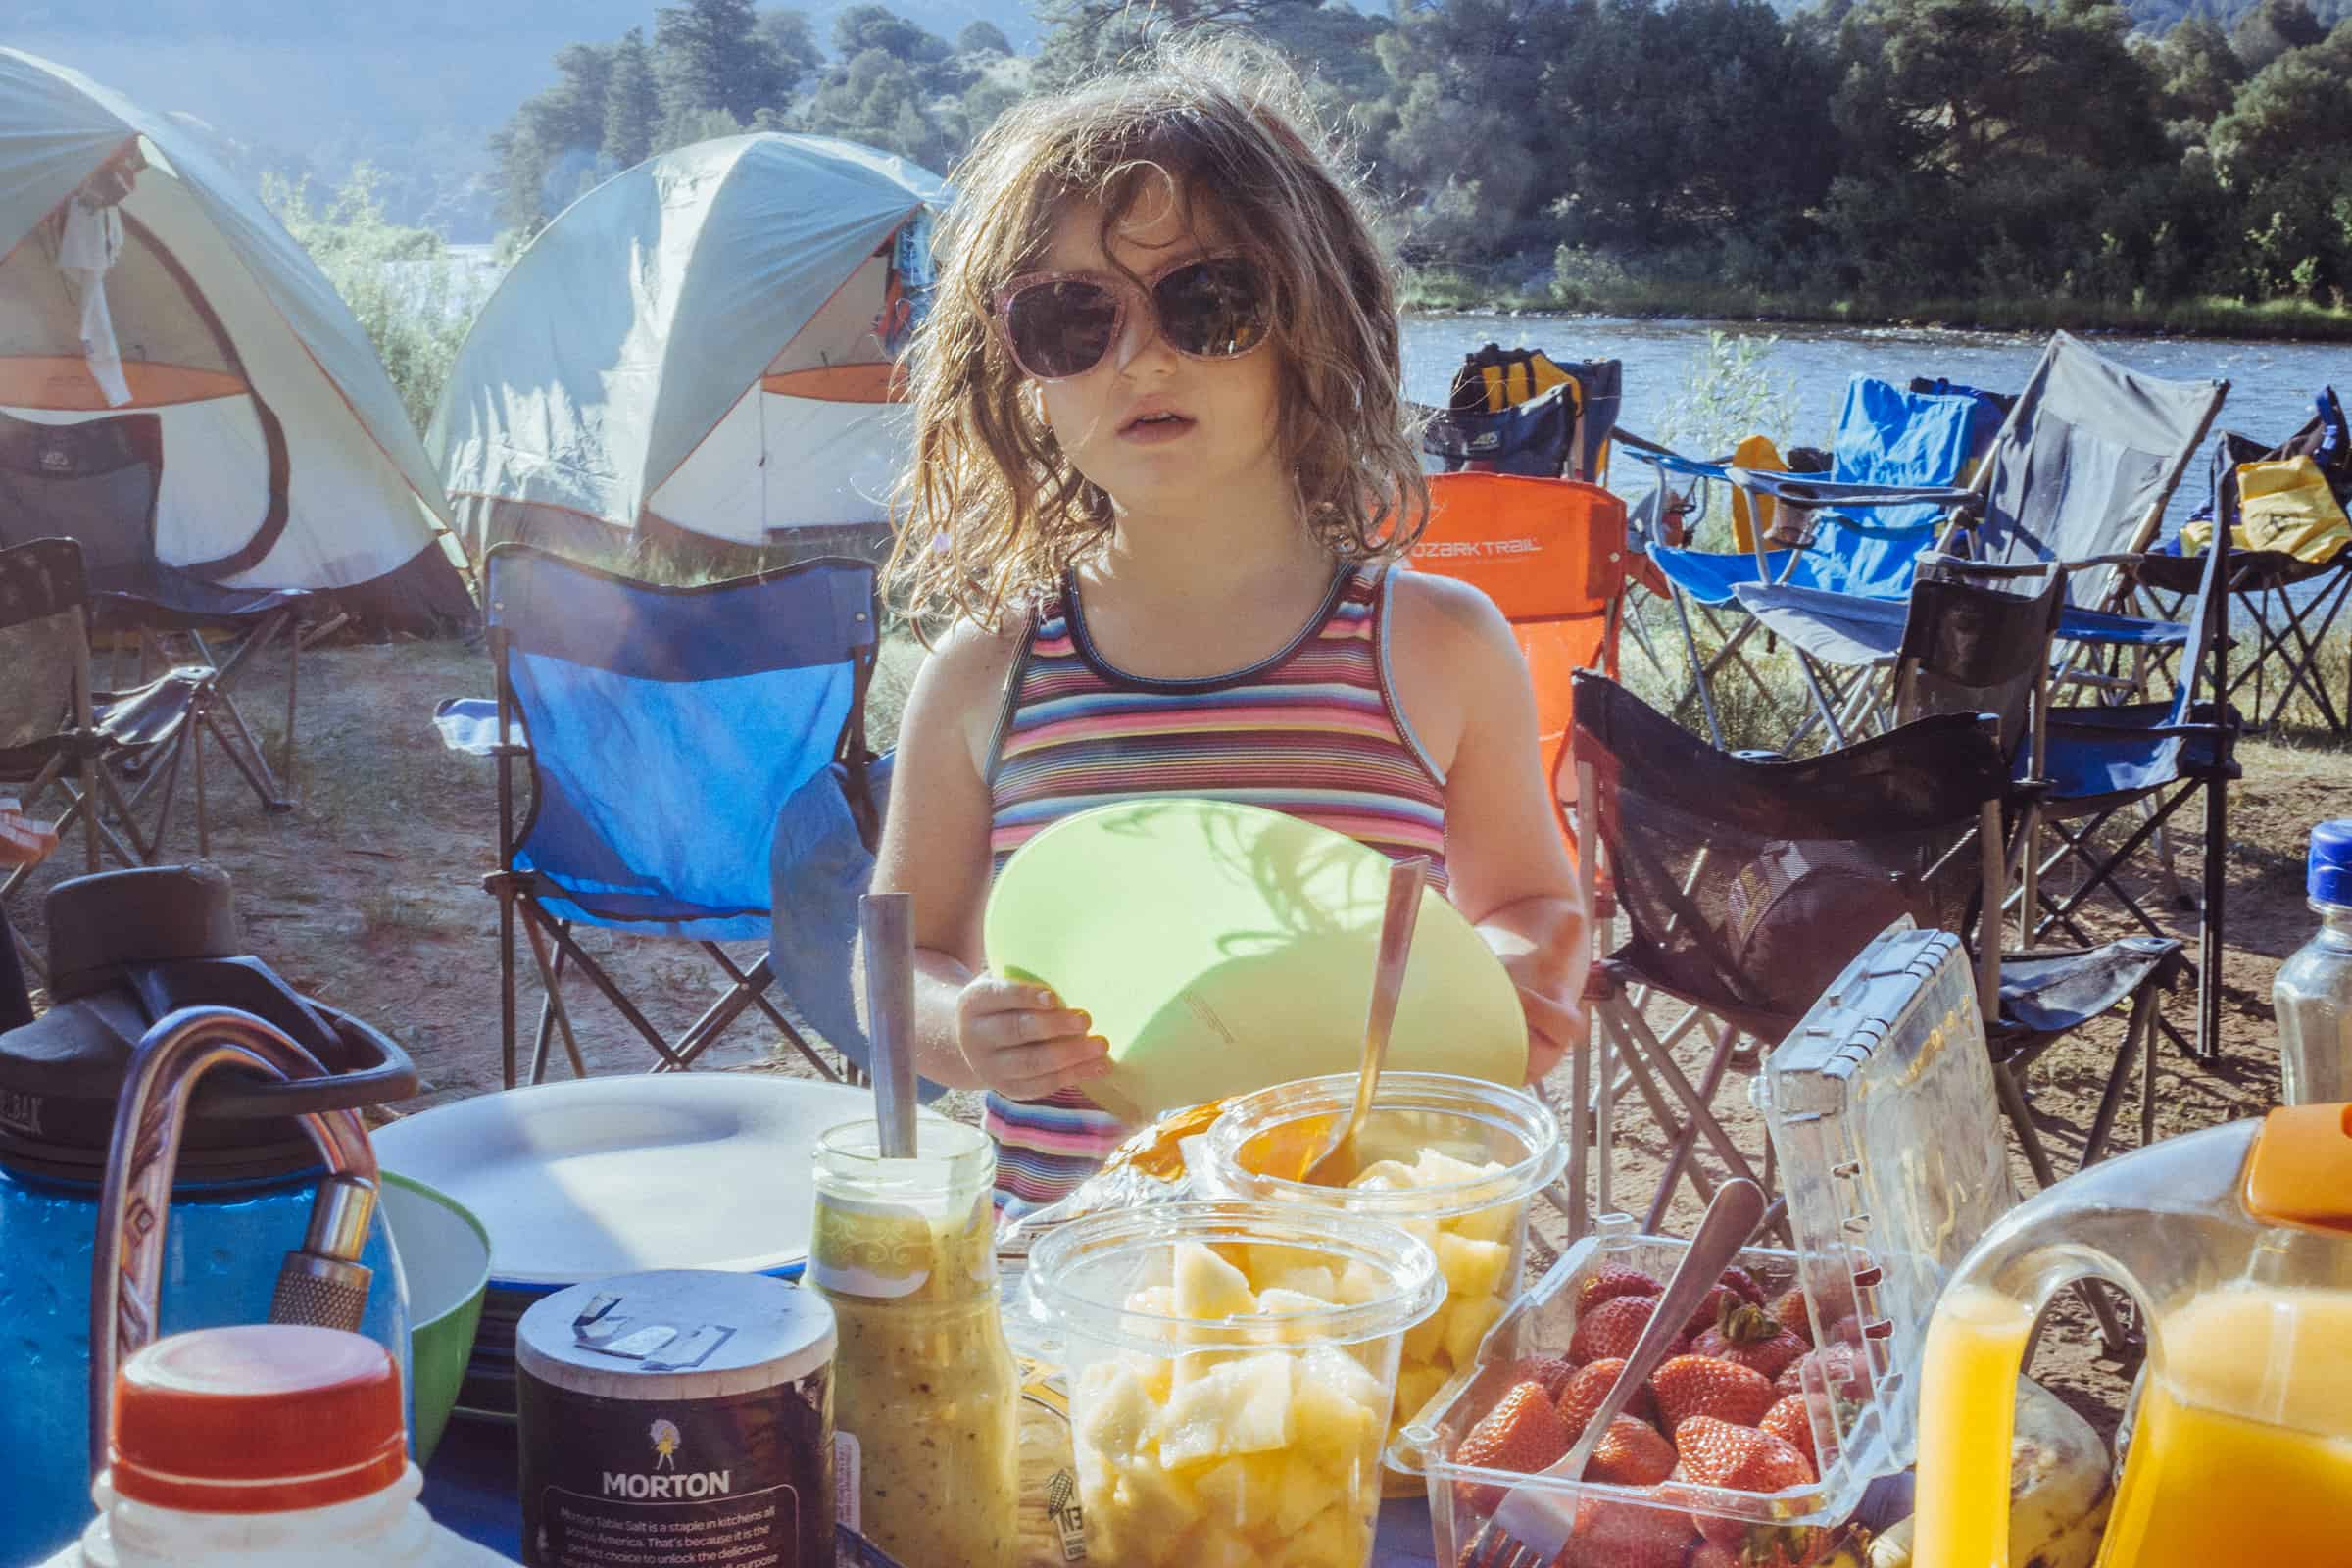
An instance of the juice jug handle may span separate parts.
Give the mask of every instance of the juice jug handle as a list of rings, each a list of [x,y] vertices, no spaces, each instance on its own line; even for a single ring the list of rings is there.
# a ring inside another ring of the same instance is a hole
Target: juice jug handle
[[[2009,1534],[2016,1391],[2043,1309],[2068,1286],[2094,1279],[2122,1288],[2146,1311],[2147,1292],[2118,1259],[2095,1247],[2065,1241],[2031,1242],[2031,1226],[2012,1229],[2010,1240],[2021,1245],[2000,1249],[1997,1229],[1963,1265],[1938,1298],[1924,1347],[1918,1425],[1916,1518],[1912,1559],[1921,1568],[2010,1568]],[[2003,1227],[2037,1217],[2031,1205],[2013,1212]]]
[[[323,1074],[319,1063],[282,1032],[254,1015],[224,1006],[184,1007],[155,1022],[135,1047],[118,1099],[92,1254],[89,1403],[90,1470],[93,1481],[106,1466],[111,1439],[112,1397],[118,1366],[155,1337],[160,1315],[161,1260],[174,1170],[194,1084],[216,1066],[234,1064],[287,1082]],[[378,1170],[371,1145],[356,1111],[341,1109],[299,1113],[328,1171],[317,1191],[304,1247],[286,1256],[273,1298],[270,1320],[357,1329],[365,1308],[371,1271],[358,1263],[377,1201]]]

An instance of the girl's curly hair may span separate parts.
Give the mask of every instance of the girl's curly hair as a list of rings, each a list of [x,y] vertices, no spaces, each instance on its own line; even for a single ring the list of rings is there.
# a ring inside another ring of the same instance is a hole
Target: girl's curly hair
[[[1174,180],[1194,223],[1209,215],[1269,282],[1281,381],[1277,448],[1295,476],[1299,513],[1311,534],[1340,561],[1375,560],[1408,546],[1426,521],[1429,501],[1400,388],[1399,328],[1392,275],[1351,182],[1340,172],[1294,75],[1263,50],[1226,40],[1161,47],[1148,65],[1015,106],[997,121],[952,176],[958,198],[940,234],[944,259],[932,307],[908,353],[908,387],[915,422],[914,465],[903,484],[889,579],[917,622],[961,616],[997,628],[1008,606],[1024,611],[1110,534],[1111,499],[1074,467],[1022,389],[1024,378],[997,330],[992,297],[1004,282],[1037,266],[1066,202],[1099,203],[1106,238],[1152,185]]]

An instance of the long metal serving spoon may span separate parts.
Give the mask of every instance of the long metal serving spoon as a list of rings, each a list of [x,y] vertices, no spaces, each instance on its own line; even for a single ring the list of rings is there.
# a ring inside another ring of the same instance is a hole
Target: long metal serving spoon
[[[1309,1163],[1300,1180],[1313,1185],[1343,1187],[1355,1178],[1363,1164],[1355,1143],[1371,1110],[1404,980],[1429,862],[1427,857],[1413,856],[1394,863],[1390,868],[1369,1008],[1364,1031],[1357,1091],[1349,1119],[1331,1144]]]
[[[1664,1356],[1679,1332],[1755,1230],[1767,1206],[1763,1191],[1752,1182],[1735,1177],[1719,1187],[1692,1240],[1611,1388],[1567,1454],[1539,1475],[1570,1481],[1581,1481],[1595,1444]],[[1558,1558],[1574,1536],[1574,1502],[1524,1481],[1507,1493],[1492,1518],[1474,1540],[1462,1560],[1476,1568],[1538,1568]]]
[[[914,1062],[913,946],[910,895],[903,893],[868,894],[859,899],[859,918],[872,1080],[878,1135],[877,1153],[881,1158],[912,1158],[915,1154],[917,1095]]]

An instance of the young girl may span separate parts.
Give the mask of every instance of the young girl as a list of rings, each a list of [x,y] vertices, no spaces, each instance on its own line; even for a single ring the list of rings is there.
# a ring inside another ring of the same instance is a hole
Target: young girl
[[[1390,276],[1357,202],[1283,102],[1280,73],[1228,51],[1182,50],[1149,70],[1015,108],[988,132],[961,170],[936,297],[911,353],[917,461],[891,576],[916,615],[949,622],[909,695],[874,888],[914,896],[918,1070],[945,1086],[985,1088],[1003,1209],[1019,1214],[1075,1187],[1126,1131],[1086,1097],[1107,1059],[1080,997],[1062,998],[987,973],[981,919],[992,877],[1020,843],[1061,816],[1108,801],[1157,795],[1222,798],[1284,809],[1398,857],[1418,853],[1513,975],[1530,1024],[1532,1076],[1544,1074],[1581,1034],[1582,912],[1539,764],[1531,682],[1506,623],[1483,594],[1448,580],[1386,567],[1424,522],[1428,501],[1400,397],[1397,313]]]

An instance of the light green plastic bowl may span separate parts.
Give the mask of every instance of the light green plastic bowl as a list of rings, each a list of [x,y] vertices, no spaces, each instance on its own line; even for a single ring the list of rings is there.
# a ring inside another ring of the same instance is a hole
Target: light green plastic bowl
[[[381,1182],[380,1203],[407,1289],[411,1326],[411,1367],[416,1462],[428,1463],[450,1418],[474,1342],[484,1300],[491,1252],[488,1235],[474,1215],[448,1196],[405,1176],[384,1171]]]

